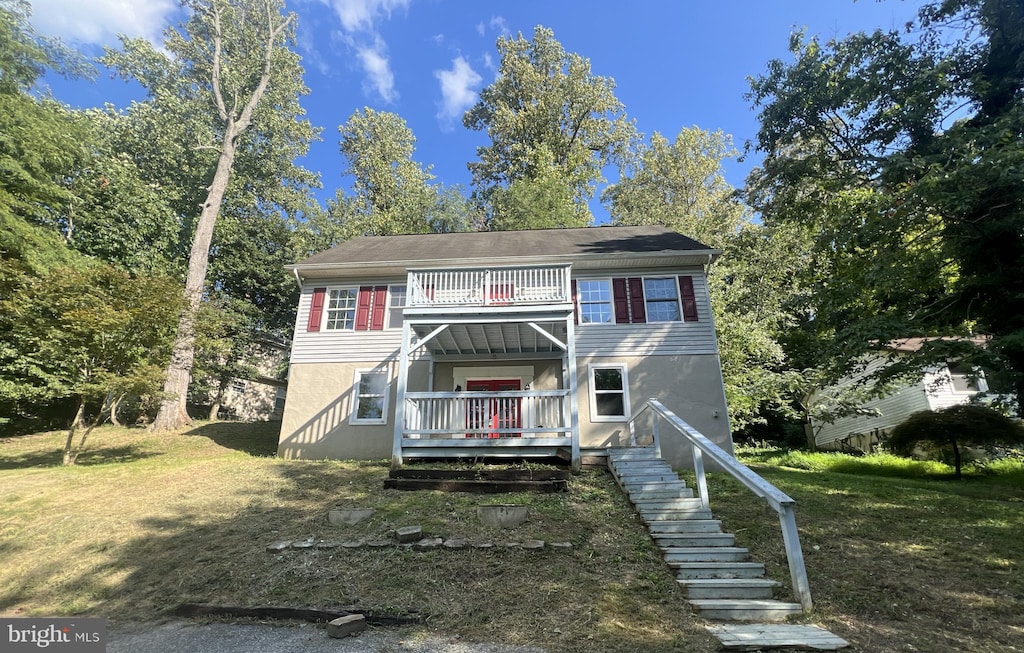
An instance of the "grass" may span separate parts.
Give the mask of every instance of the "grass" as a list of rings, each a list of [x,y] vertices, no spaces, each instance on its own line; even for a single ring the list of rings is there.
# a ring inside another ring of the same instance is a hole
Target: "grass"
[[[187,601],[257,605],[332,606],[352,604],[389,611],[416,610],[431,616],[422,629],[467,641],[495,641],[537,645],[552,651],[716,651],[718,646],[686,606],[667,567],[607,474],[593,470],[572,478],[569,493],[498,495],[383,490],[384,462],[284,461],[273,458],[276,432],[270,425],[202,424],[184,433],[158,436],[140,430],[101,428],[75,468],[60,467],[60,432],[0,440],[0,616],[100,614],[116,624],[165,619],[177,604]],[[1024,642],[1024,538],[1024,486],[1015,463],[959,482],[946,480],[942,469],[896,469],[895,461],[852,465],[842,457],[800,456],[770,449],[742,453],[757,471],[797,500],[797,515],[816,611],[803,619],[823,625],[852,642],[857,651],[1010,651]],[[432,535],[496,541],[533,539],[573,542],[572,551],[476,550],[415,552],[396,548],[265,553],[266,544],[279,539],[375,539],[398,527],[415,523]],[[789,578],[775,514],[728,477],[711,475],[712,509],[779,581]],[[474,517],[477,504],[525,502],[532,513],[527,523],[513,532],[488,531]],[[332,507],[372,507],[374,518],[353,527],[329,526],[325,516]]]
[[[1024,552],[1024,465],[1010,459],[958,482],[949,466],[904,460],[890,455],[854,456],[749,448],[740,452],[741,459],[797,501],[797,523],[816,609],[809,620],[823,625],[865,651],[943,651],[1002,652],[1024,649],[1024,575],[1021,568]],[[712,510],[737,532],[738,542],[767,564],[769,574],[778,580],[789,580],[785,554],[773,513],[730,478],[715,475],[712,480]]]
[[[273,458],[277,432],[267,425],[205,424],[180,435],[157,436],[141,430],[103,428],[94,434],[92,447],[73,469],[60,467],[61,433],[0,439],[0,613],[5,616],[90,614],[109,617],[113,624],[164,619],[181,601],[255,605],[332,606],[352,604],[387,611],[415,610],[430,616],[424,629],[471,641],[499,641],[543,646],[553,651],[714,651],[717,644],[693,618],[655,548],[606,472],[590,471],[573,478],[569,493],[493,495],[383,490],[387,467],[383,462],[285,461]],[[503,542],[530,539],[573,542],[572,551],[477,550],[416,552],[397,548],[265,552],[273,540],[313,537],[327,540],[378,539],[405,525],[420,525],[428,535]],[[487,530],[476,519],[476,505],[495,502],[528,504],[531,518],[514,532]],[[326,516],[332,507],[374,507],[374,517],[354,527],[329,525]]]

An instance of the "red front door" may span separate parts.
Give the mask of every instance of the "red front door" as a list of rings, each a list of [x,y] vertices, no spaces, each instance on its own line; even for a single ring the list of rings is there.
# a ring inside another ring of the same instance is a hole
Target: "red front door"
[[[467,427],[471,429],[508,429],[521,427],[521,397],[504,397],[470,399],[467,412]],[[483,391],[490,392],[517,391],[521,389],[520,379],[513,380],[467,380],[467,391]],[[500,433],[496,432],[486,433],[470,433],[469,437],[493,438],[504,437],[520,437],[519,433]]]

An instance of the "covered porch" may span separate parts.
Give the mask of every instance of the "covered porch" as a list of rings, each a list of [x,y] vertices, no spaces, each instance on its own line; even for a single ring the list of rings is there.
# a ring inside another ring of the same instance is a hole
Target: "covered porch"
[[[574,324],[568,266],[458,270],[414,270],[409,272],[409,300],[403,312],[402,341],[398,368],[392,461],[397,468],[409,459],[438,458],[512,458],[551,457],[568,450],[574,469],[580,466]],[[409,366],[413,360],[430,362],[428,387],[409,387]],[[542,368],[551,372],[539,378],[515,370]]]

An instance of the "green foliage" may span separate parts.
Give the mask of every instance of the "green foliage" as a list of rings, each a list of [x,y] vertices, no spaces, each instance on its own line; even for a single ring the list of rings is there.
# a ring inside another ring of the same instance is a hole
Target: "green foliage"
[[[722,162],[737,155],[728,136],[719,131],[712,133],[695,127],[682,129],[671,144],[660,133],[654,132],[649,146],[640,146],[635,153],[635,171],[604,191],[601,198],[609,207],[613,222],[622,225],[663,225],[713,247],[724,247],[746,221],[745,208],[737,198],[735,190],[726,182],[722,173]]]
[[[884,452],[879,452],[861,456],[835,452],[813,452],[798,450],[753,447],[737,449],[738,456],[745,462],[792,468],[815,472],[829,472],[870,476],[921,479],[935,478],[940,479],[948,478],[953,474],[953,470],[949,465],[936,461],[917,460]]]
[[[566,53],[550,29],[537,26],[530,41],[521,36],[498,38],[497,46],[501,61],[495,81],[480,92],[480,101],[465,114],[463,122],[468,129],[487,132],[491,144],[477,149],[479,160],[469,164],[476,193],[488,202],[499,188],[509,189],[514,199],[505,198],[503,224],[520,215],[519,209],[527,204],[545,203],[565,207],[559,193],[552,194],[552,178],[568,189],[572,201],[576,206],[574,223],[588,224],[592,219],[586,206],[602,176],[602,168],[620,161],[627,155],[636,137],[635,125],[626,118],[624,107],[614,94],[614,80],[592,74],[589,61],[575,53]],[[510,189],[516,180],[540,181],[536,187]],[[559,221],[565,217],[565,208],[559,212]]]
[[[117,395],[155,393],[161,379],[160,366],[165,363],[181,296],[172,279],[154,277],[134,277],[103,263],[77,267],[52,267],[0,301],[0,312],[7,316],[8,328],[0,353],[0,400],[22,406],[73,396],[84,402],[98,401],[109,393]]]
[[[897,338],[982,333],[994,336],[989,351],[971,351],[965,362],[1009,369],[1019,398],[1024,395],[1024,303],[1024,279],[1016,272],[1024,266],[1024,192],[1012,173],[1024,164],[1024,106],[1020,101],[1024,88],[1024,10],[1016,0],[967,0],[927,3],[906,36],[891,31],[860,34],[824,43],[795,34],[791,43],[793,62],[771,61],[766,73],[752,80],[750,98],[759,112],[761,126],[754,147],[765,153],[764,165],[748,179],[748,199],[769,226],[790,225],[805,231],[812,246],[799,274],[810,293],[793,310],[802,317],[799,353],[832,380],[854,369],[865,353]],[[944,347],[928,347],[902,359],[900,374],[946,360]],[[893,374],[883,369],[877,376],[882,381]]]
[[[956,476],[961,477],[961,447],[967,445],[1013,445],[1024,444],[1024,425],[991,408],[978,405],[966,404],[953,406],[937,411],[922,411],[913,414],[891,431],[888,445],[894,452],[909,455],[917,445],[925,443],[952,448],[955,460]]]

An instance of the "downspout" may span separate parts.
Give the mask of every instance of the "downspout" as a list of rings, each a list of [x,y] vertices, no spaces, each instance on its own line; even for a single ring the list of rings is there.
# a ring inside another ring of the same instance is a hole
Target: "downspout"
[[[292,270],[293,274],[294,277],[299,287],[301,288],[302,284],[302,280],[299,274],[298,270],[293,268]]]

